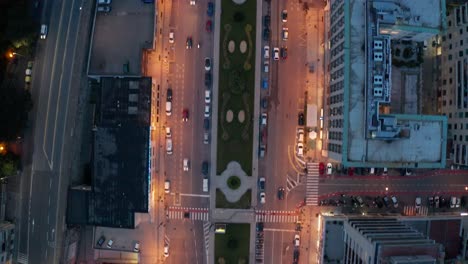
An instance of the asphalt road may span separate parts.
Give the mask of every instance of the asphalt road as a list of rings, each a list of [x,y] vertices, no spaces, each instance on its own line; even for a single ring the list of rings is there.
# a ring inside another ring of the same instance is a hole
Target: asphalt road
[[[181,206],[195,208],[209,208],[208,194],[202,191],[203,176],[201,172],[202,161],[210,161],[210,145],[203,144],[204,97],[204,73],[204,58],[213,56],[212,52],[213,34],[205,32],[205,23],[208,17],[206,13],[207,1],[198,1],[195,6],[189,5],[189,0],[178,0],[171,3],[170,14],[164,13],[163,32],[161,39],[163,47],[164,64],[161,76],[164,84],[161,88],[162,93],[160,111],[164,127],[170,127],[172,131],[173,151],[171,155],[166,154],[166,144],[164,140],[160,149],[161,161],[161,170],[163,177],[171,181],[171,193],[166,195],[165,206]],[[206,259],[202,222],[185,219],[171,219],[166,222],[164,243],[169,244],[170,254],[165,263],[204,263]],[[171,116],[165,116],[166,91],[169,86],[173,89],[172,112]],[[182,122],[182,111],[188,109],[190,119],[186,122]],[[183,161],[186,157],[190,162],[189,171],[183,171]],[[169,44],[169,33],[172,29],[175,34],[175,44]],[[186,49],[186,41],[190,35],[193,40],[192,49]],[[159,250],[163,248],[163,244],[158,246]],[[196,46],[200,42],[200,49]]]
[[[51,13],[47,21],[42,23],[48,24],[48,34],[46,40],[39,40],[36,58],[33,71],[32,96],[34,103],[32,118],[33,128],[31,134],[25,137],[25,148],[30,152],[25,154],[31,157],[31,163],[25,166],[22,185],[22,206],[19,245],[19,252],[31,263],[55,263],[60,251],[56,248],[61,245],[64,212],[59,210],[64,208],[63,182],[67,180],[65,153],[69,153],[69,145],[67,141],[74,133],[69,130],[65,133],[66,129],[70,126],[68,119],[71,115],[68,111],[70,107],[70,100],[74,95],[71,90],[71,74],[73,67],[78,38],[77,34],[80,20],[80,7],[83,1],[66,1],[44,2],[45,14]]]

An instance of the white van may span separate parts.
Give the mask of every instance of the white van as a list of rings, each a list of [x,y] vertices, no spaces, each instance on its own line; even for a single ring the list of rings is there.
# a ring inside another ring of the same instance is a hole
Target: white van
[[[167,116],[171,116],[172,112],[172,103],[170,101],[166,101],[166,114]]]
[[[203,178],[203,192],[208,192],[209,190],[209,183],[208,178]]]
[[[170,193],[170,182],[169,180],[165,180],[164,187],[165,194],[166,193]]]
[[[171,139],[167,139],[166,142],[166,150],[167,154],[171,155],[173,153],[172,148],[173,150],[172,145],[172,141]]]

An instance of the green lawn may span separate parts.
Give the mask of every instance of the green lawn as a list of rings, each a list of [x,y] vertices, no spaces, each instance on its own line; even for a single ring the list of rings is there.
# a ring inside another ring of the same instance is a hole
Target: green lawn
[[[222,6],[220,44],[220,54],[219,87],[217,161],[217,166],[216,171],[218,176],[226,169],[227,165],[230,161],[238,161],[248,176],[252,176],[253,131],[253,124],[255,73],[255,48],[256,4],[256,0],[247,0],[243,5],[238,5],[229,0],[222,0]],[[247,44],[247,51],[241,54],[239,44],[244,40]],[[227,122],[226,117],[227,110],[233,111],[233,122]],[[235,44],[235,49],[234,53],[228,52],[228,43],[232,40]],[[242,123],[238,121],[238,113],[242,110],[245,114],[245,119]],[[237,21],[234,20],[237,13]]]
[[[224,193],[220,190],[216,188],[216,208],[221,208],[242,209],[246,209],[250,208],[251,204],[251,189],[247,190],[245,194],[240,198],[240,200],[234,203],[230,203],[230,202],[226,200]]]
[[[215,234],[215,263],[218,263],[219,258],[224,258],[226,264],[233,264],[244,263],[248,264],[250,234],[250,224],[227,224],[226,230],[226,234]],[[240,262],[240,260],[244,260],[246,262]]]

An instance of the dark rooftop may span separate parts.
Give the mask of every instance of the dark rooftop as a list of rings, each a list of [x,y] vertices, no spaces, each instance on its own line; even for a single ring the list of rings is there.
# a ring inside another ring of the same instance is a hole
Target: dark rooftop
[[[130,228],[134,228],[134,212],[148,212],[149,180],[149,164],[151,97],[151,78],[102,78],[100,97],[96,112],[96,121],[94,135],[93,158],[93,193],[90,200],[90,223],[101,226]]]

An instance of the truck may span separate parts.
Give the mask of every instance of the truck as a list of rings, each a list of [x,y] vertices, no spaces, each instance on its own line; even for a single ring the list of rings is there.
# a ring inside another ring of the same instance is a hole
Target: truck
[[[311,104],[307,104],[306,124],[307,127],[317,127],[317,105]]]

